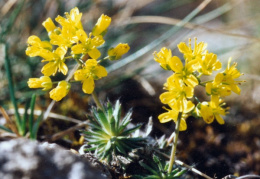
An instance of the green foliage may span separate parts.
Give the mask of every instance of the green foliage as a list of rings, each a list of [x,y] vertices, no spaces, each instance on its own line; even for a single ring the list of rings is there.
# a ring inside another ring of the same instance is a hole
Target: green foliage
[[[15,133],[19,136],[28,136],[27,134],[29,131],[29,138],[33,139],[37,139],[37,134],[39,127],[40,124],[43,118],[43,114],[41,114],[35,121],[34,118],[34,112],[36,96],[37,95],[33,94],[31,100],[26,102],[25,109],[23,116],[24,117],[21,117],[17,109],[17,113],[16,116],[18,115],[20,120],[19,123],[13,123],[9,121],[9,123],[8,127],[6,127],[2,125],[0,125],[0,129],[10,133]],[[29,112],[29,108],[30,110],[30,115]],[[11,120],[10,118],[9,120]]]
[[[121,105],[118,100],[113,108],[112,104],[109,102],[103,106],[104,110],[92,108],[93,117],[89,116],[88,117],[91,121],[89,125],[90,127],[89,131],[84,131],[85,137],[86,140],[91,147],[86,149],[86,151],[95,151],[99,159],[109,162],[113,160],[117,160],[118,156],[123,155],[125,156],[134,149],[144,146],[146,140],[140,137],[132,137],[131,134],[132,133],[141,127],[141,123],[132,128],[128,128],[128,126],[131,121],[131,116],[132,112],[130,111],[124,116],[121,121]]]
[[[179,178],[184,174],[186,173],[187,169],[183,169],[176,166],[170,173],[166,172],[168,171],[169,164],[165,162],[165,160],[161,159],[164,157],[160,157],[160,159],[157,155],[153,155],[153,160],[145,161],[143,160],[138,163],[149,173],[147,175],[143,176],[135,176],[135,178],[152,179],[175,179]]]

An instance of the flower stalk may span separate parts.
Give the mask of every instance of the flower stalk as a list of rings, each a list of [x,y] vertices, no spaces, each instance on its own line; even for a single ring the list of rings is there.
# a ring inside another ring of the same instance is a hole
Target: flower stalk
[[[178,138],[180,125],[181,120],[182,116],[182,112],[180,112],[178,116],[178,117],[175,128],[175,136],[174,141],[171,152],[170,160],[168,169],[168,173],[171,173],[173,166],[173,165],[175,161],[175,157],[177,145]]]
[[[93,91],[92,96],[94,101],[99,109],[104,110],[99,100],[95,91]]]

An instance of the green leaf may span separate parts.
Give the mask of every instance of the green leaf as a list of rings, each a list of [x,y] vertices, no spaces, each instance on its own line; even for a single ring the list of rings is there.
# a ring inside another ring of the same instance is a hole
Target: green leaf
[[[0,129],[1,129],[7,132],[12,133],[13,133],[11,130],[2,125],[0,125]]]
[[[157,171],[152,168],[143,162],[141,160],[139,163],[142,167],[150,172],[155,175],[158,175]]]
[[[107,106],[105,109],[107,116],[108,119],[110,120],[113,115],[113,108],[111,103],[109,102],[108,101]]]
[[[119,101],[120,100],[117,100],[115,106],[114,105],[113,115],[115,119],[116,123],[116,129],[118,129],[121,116],[121,105]]]
[[[18,109],[17,102],[15,96],[15,92],[13,82],[12,71],[11,67],[10,60],[8,57],[8,48],[6,44],[0,44],[0,47],[3,48],[4,48],[5,64],[5,68],[7,76],[9,88],[9,92],[12,103],[14,107],[15,112],[15,116],[16,116],[15,120],[17,127],[18,130],[21,135],[23,133],[21,128],[22,128],[21,118],[19,114]]]
[[[37,95],[33,94],[30,102],[30,108],[31,112],[30,110],[29,125],[29,130],[31,137],[33,134],[33,130],[32,132],[33,128],[34,116],[34,110],[35,106],[36,96]]]
[[[117,143],[115,146],[117,150],[121,153],[126,155],[126,152],[123,146],[120,145],[120,143]]]
[[[95,111],[95,109],[93,113],[94,117],[100,125],[104,131],[108,134],[110,134],[110,125],[106,117],[106,116],[102,110]]]
[[[128,125],[129,121],[130,123],[132,112],[131,108],[122,120],[121,125],[121,126],[126,124],[127,123]]]
[[[128,129],[121,133],[122,136],[128,136],[129,135],[138,129],[143,125],[141,124],[136,125],[135,127]]]
[[[30,134],[30,138],[32,139],[36,139],[37,138],[37,134],[39,127],[40,124],[43,119],[43,111],[39,117],[38,115],[38,117],[34,124],[32,128],[32,132]]]
[[[184,169],[174,175],[174,177],[179,177],[186,173],[187,171],[187,169]]]
[[[26,126],[28,119],[28,110],[30,106],[30,102],[27,100],[25,105],[25,109],[22,122],[22,125],[23,137],[26,133]]]

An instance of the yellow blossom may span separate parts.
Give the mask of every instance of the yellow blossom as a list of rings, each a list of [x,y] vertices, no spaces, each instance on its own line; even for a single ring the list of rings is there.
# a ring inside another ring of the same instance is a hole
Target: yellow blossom
[[[217,55],[213,54],[214,53],[209,53],[207,52],[204,57],[202,57],[199,61],[200,66],[198,70],[198,72],[199,72],[204,75],[211,75],[213,70],[214,71],[220,70],[222,65],[220,61],[218,60],[217,59]]]
[[[44,26],[48,33],[53,33],[55,30],[60,33],[61,31],[61,29],[55,25],[51,18],[47,18],[42,24]]]
[[[99,65],[95,59],[91,59],[87,60],[83,69],[77,70],[74,74],[74,79],[77,81],[82,81],[83,85],[82,84],[82,89],[84,93],[91,94],[93,91],[95,87],[94,80],[97,80],[103,77],[107,76],[107,72],[105,68],[103,66]]]
[[[109,16],[102,14],[98,20],[96,24],[92,30],[93,35],[96,36],[101,35],[106,31],[109,26],[111,22],[111,18]]]
[[[172,59],[172,55],[171,50],[166,48],[167,47],[163,47],[160,51],[161,52],[156,53],[158,52],[154,52],[154,60],[159,63],[160,63],[160,65],[163,69],[167,70],[171,70],[170,66],[169,65],[169,64]]]
[[[59,16],[55,19],[62,27],[62,29],[58,28],[57,28],[55,32],[55,26],[53,22],[49,19],[46,20],[43,24],[49,33],[50,41],[51,44],[60,46],[69,47],[74,44],[78,42],[79,39],[78,38],[76,34],[76,33],[79,29],[83,30],[83,28],[81,22],[82,13],[79,13],[79,11],[77,7],[71,10],[70,13],[65,13],[66,18]],[[52,30],[53,31],[48,31],[48,30]]]
[[[227,86],[222,84],[223,79],[224,75],[222,73],[218,73],[215,77],[214,81],[212,82],[208,82],[206,85],[206,92],[209,96],[210,94],[212,99],[213,98],[215,100],[220,97],[229,96],[231,93],[231,89]]]
[[[56,74],[57,71],[61,72],[65,75],[67,74],[68,70],[68,68],[66,64],[64,63],[65,61],[64,57],[67,52],[67,49],[64,47],[59,47],[53,52],[45,53],[43,62],[47,61],[49,62],[45,65],[43,67],[41,71],[45,76],[48,76]]]
[[[48,90],[52,88],[52,82],[50,78],[51,77],[45,76],[43,76],[39,78],[30,78],[27,83],[29,84],[27,85],[31,88],[43,88],[44,92],[46,90]]]
[[[110,48],[108,51],[108,55],[110,60],[117,60],[121,58],[124,54],[128,52],[130,48],[128,44],[123,44],[122,43],[118,44],[115,48]]]
[[[186,59],[186,63],[184,67],[183,64],[181,60],[176,56],[173,56],[170,61],[169,64],[170,69],[171,69],[175,72],[172,76],[173,79],[177,81],[178,80],[182,80],[185,84],[189,86],[194,87],[197,85],[198,85],[198,81],[196,77],[194,76],[193,71],[194,73],[196,69],[194,67],[195,64],[193,63],[196,61],[192,61],[188,62]]]
[[[158,116],[158,118],[161,123],[165,123],[170,121],[172,120],[176,123],[178,118],[179,112],[179,111],[174,108],[176,107],[172,108],[171,106],[171,109],[168,109],[164,108],[168,111],[164,113],[162,113],[162,114]],[[187,127],[186,120],[184,120],[188,117],[187,113],[188,113],[194,108],[194,104],[190,101],[188,101],[187,105],[186,105],[184,110],[183,111],[181,118],[180,127],[180,131],[183,131],[187,129]]]
[[[167,79],[167,83],[164,84],[166,90],[168,90],[168,91],[163,93],[160,95],[160,99],[163,104],[168,104],[175,107],[176,110],[182,112],[187,106],[188,102],[187,98],[192,98],[193,96],[194,89],[192,87],[188,86],[187,86],[180,81],[178,80],[174,80],[173,81],[172,76]]]
[[[209,102],[202,102],[200,106],[200,114],[202,118],[203,118],[206,123],[211,123],[216,119],[219,124],[224,124],[224,121],[222,117],[221,118],[221,114],[222,116],[226,115],[226,110],[222,108],[222,100],[218,98],[214,99],[213,101],[213,99]]]
[[[87,34],[82,30],[81,29],[76,32],[77,36],[81,42],[82,43],[74,45],[71,49],[73,51],[70,53],[75,54],[88,54],[91,58],[96,59],[100,57],[101,55],[100,51],[96,48],[101,45],[105,42],[102,37],[103,36],[96,36],[93,38],[88,38]]]
[[[55,20],[60,24],[63,26],[61,27],[70,26],[76,29],[76,30],[81,29],[83,29],[81,21],[82,13],[81,14],[76,6],[75,8],[71,9],[70,13],[66,12],[65,13],[66,18],[62,17],[63,16],[58,16]]]
[[[181,53],[183,53],[185,60],[189,61],[187,62],[194,60],[197,62],[199,62],[199,61],[202,57],[206,49],[207,45],[206,43],[202,42],[201,42],[197,44],[197,38],[195,38],[194,49],[192,49],[191,44],[191,39],[189,39],[189,44],[187,47],[186,43],[182,42],[179,45],[178,43],[178,48]]]
[[[59,101],[67,95],[70,89],[70,84],[68,82],[64,81],[61,81],[59,82],[57,87],[50,91],[50,98],[56,101]]]
[[[225,85],[225,86],[230,88],[231,90],[237,94],[240,94],[240,89],[237,85],[244,81],[236,81],[235,79],[240,77],[242,74],[236,69],[237,63],[232,63],[234,64],[230,66],[231,61],[231,57],[228,62],[227,68],[225,70],[222,74],[223,74],[223,78],[222,81],[223,85]]]
[[[28,38],[27,42],[29,45],[26,50],[26,55],[31,56],[29,57],[42,56],[40,57],[44,56],[45,53],[49,53],[52,49],[52,45],[47,41],[41,41],[40,38],[34,35]]]

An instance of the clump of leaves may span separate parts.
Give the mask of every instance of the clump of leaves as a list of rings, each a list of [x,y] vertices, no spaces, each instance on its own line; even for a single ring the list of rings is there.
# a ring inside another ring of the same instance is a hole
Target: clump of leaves
[[[168,171],[169,164],[160,158],[156,155],[153,155],[153,160],[145,161],[143,160],[138,163],[149,173],[143,176],[139,175],[134,177],[138,179],[140,178],[145,179],[175,179],[179,178],[184,174],[185,174],[187,170],[186,168],[182,169],[182,168],[176,166],[170,173],[166,172]]]
[[[131,128],[128,128],[129,123],[130,125],[132,112],[131,109],[121,120],[121,105],[118,100],[114,106],[109,102],[105,105],[103,105],[103,109],[98,109],[93,107],[91,111],[94,116],[87,116],[90,120],[89,127],[91,128],[87,131],[82,132],[84,133],[87,144],[91,146],[90,148],[86,148],[85,151],[94,151],[99,159],[105,161],[109,163],[112,161],[118,161],[122,155],[124,156],[128,156],[128,153],[134,149],[142,147],[146,142],[145,138],[139,137],[132,137],[131,134],[132,133],[141,127],[141,123]]]

